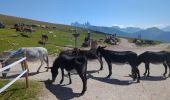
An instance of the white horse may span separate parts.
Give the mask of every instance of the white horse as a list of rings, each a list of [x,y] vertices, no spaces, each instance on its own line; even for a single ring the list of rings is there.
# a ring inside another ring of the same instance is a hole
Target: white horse
[[[41,64],[38,69],[37,71],[38,73],[40,69],[44,63],[44,61],[47,65],[47,67],[49,67],[48,54],[48,53],[47,49],[46,49],[42,47],[24,47],[26,48],[21,48],[18,50],[10,54],[8,58],[2,63],[2,67],[6,66],[10,64],[19,59],[19,58],[24,56],[24,51],[27,59],[26,60],[30,62],[36,61],[39,60],[41,61]],[[6,73],[3,73],[3,76],[6,77]],[[6,71],[10,71],[8,70],[10,69],[6,70]],[[49,69],[45,70],[48,71],[48,70]]]

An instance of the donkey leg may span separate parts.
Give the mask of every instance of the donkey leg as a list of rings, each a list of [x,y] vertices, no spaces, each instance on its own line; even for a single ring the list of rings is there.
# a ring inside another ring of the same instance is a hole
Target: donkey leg
[[[83,89],[81,93],[81,95],[83,95],[87,89],[87,80],[84,76],[83,73],[79,73],[79,75],[83,83]]]
[[[100,63],[101,67],[100,66],[100,70],[103,70],[103,63],[101,55],[99,58],[98,56],[98,59]]]
[[[73,84],[72,83],[70,72],[68,72],[69,80],[69,84]]]
[[[138,68],[136,68],[136,72],[138,76],[137,83],[140,83],[140,72]]]
[[[134,78],[135,73],[134,72],[132,65],[131,66],[131,74],[128,75],[133,78]]]
[[[163,75],[165,78],[165,76],[167,72],[167,67],[166,63],[163,63],[164,67],[165,67],[165,71]]]
[[[150,74],[150,70],[149,63],[147,63],[147,67],[146,65],[148,72],[147,76],[148,78]]]
[[[167,64],[169,68],[169,75],[168,75],[170,78],[170,62],[167,62]]]
[[[24,65],[24,63],[22,61],[21,64],[22,70],[25,70]]]
[[[109,75],[106,77],[109,78],[112,74],[112,64],[108,62],[109,71]]]
[[[60,82],[60,84],[62,84],[64,79],[64,69],[61,69],[62,78]]]
[[[40,59],[41,63],[41,64],[38,69],[37,71],[39,74],[39,71],[43,64],[43,59]]]
[[[46,63],[48,68],[46,70],[48,73],[49,65],[49,61],[48,56],[47,54],[44,58],[43,56],[45,63]],[[46,60],[45,58],[46,56]]]
[[[131,69],[132,73],[131,71],[132,75],[131,75],[133,79],[133,81],[135,81],[137,77],[136,71],[132,66],[132,71]]]
[[[143,75],[146,76],[147,70],[147,64],[145,62],[145,71]]]

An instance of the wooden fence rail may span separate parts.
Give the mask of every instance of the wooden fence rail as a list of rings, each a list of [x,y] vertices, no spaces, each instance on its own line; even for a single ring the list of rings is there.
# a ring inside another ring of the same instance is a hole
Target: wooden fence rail
[[[29,85],[28,82],[28,68],[26,60],[26,57],[25,57],[23,58],[22,58],[19,60],[15,62],[0,69],[0,72],[6,71],[5,70],[13,67],[17,64],[21,63],[24,67],[24,70],[15,78],[10,82],[0,89],[0,93],[1,93],[5,90],[15,82],[19,79],[25,74],[26,86],[27,89]]]

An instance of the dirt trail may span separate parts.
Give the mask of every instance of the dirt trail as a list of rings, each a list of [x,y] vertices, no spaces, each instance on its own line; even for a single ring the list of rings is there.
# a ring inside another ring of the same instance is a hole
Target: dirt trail
[[[148,78],[143,76],[144,70],[144,64],[141,64],[139,68],[141,75],[141,82],[137,84],[132,82],[132,80],[128,75],[131,71],[131,69],[129,65],[117,65],[113,64],[112,70],[113,74],[112,74],[111,78],[107,79],[105,78],[108,74],[108,67],[104,60],[104,70],[103,70],[98,73],[96,72],[99,68],[99,63],[97,60],[93,60],[88,62],[88,73],[87,91],[83,96],[79,97],[78,96],[82,89],[82,83],[78,75],[72,75],[72,84],[67,86],[68,82],[68,77],[65,77],[65,79],[63,83],[63,85],[58,85],[61,78],[61,74],[59,70],[59,76],[56,79],[55,83],[51,84],[50,84],[46,81],[51,78],[51,73],[49,72],[43,72],[46,70],[43,68],[41,70],[42,72],[38,74],[36,72],[37,69],[40,64],[39,62],[32,63],[28,63],[29,65],[30,71],[30,75],[29,79],[39,81],[44,84],[43,92],[44,94],[38,98],[41,100],[57,100],[55,99],[67,100],[71,99],[78,100],[170,100],[170,95],[169,97],[170,90],[169,86],[170,82],[170,78],[165,79],[162,76],[164,69],[163,65],[150,65],[151,74],[149,75],[153,76]],[[158,51],[165,50],[169,44],[162,44],[149,47],[141,48],[137,47],[132,43],[128,43],[128,41],[127,40],[122,38],[120,44],[115,46],[110,46],[106,48],[108,49],[122,51],[130,50],[135,52],[139,54],[145,51]],[[51,66],[55,58],[54,56],[50,56],[50,66]]]
[[[157,51],[166,50],[169,45],[168,43],[164,43],[157,45],[150,46],[146,47],[138,47],[133,43],[129,43],[127,39],[121,38],[121,43],[119,45],[107,47],[109,49],[119,51],[129,51],[127,50],[132,51],[133,51],[139,54],[144,52],[147,51]]]

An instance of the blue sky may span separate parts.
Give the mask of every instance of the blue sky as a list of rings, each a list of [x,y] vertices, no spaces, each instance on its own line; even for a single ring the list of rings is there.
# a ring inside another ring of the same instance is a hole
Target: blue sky
[[[0,0],[0,13],[3,14],[21,17],[27,18],[44,21],[55,23],[64,24],[69,24],[76,21],[83,23],[87,21],[94,25],[105,26],[109,26],[118,25],[123,27],[126,26],[148,27],[154,26],[163,27],[167,25],[170,25],[170,0]]]

